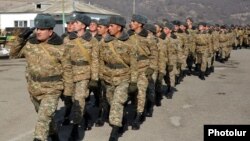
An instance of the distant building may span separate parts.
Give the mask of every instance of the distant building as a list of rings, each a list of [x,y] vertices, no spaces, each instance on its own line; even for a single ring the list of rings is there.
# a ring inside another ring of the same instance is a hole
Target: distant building
[[[54,1],[45,1],[38,3],[27,3],[23,6],[21,6],[7,10],[3,11],[0,11],[0,28],[2,31],[7,28],[22,27],[34,27],[34,20],[35,16],[39,13],[48,13],[52,14],[55,18],[57,23],[55,28],[54,30],[60,35],[63,33],[65,25],[63,27],[63,12],[65,16],[65,20],[69,15],[70,13],[74,12],[79,13],[83,13],[89,16],[94,19],[106,18],[112,15],[119,15],[119,14],[109,10],[106,10],[102,8],[89,4],[88,4],[74,0],[56,0]]]

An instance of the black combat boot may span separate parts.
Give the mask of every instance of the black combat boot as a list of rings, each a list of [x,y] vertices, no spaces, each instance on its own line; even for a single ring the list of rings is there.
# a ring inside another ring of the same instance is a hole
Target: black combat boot
[[[199,77],[201,80],[205,80],[205,73],[201,71],[199,75]]]
[[[192,73],[192,65],[191,67],[189,66],[187,71],[187,75],[190,76]]]
[[[85,125],[85,130],[91,130],[93,125],[92,120],[92,119],[91,115],[87,112],[85,112],[84,117],[83,119],[85,120],[83,120]]]
[[[50,135],[49,134],[49,138],[52,140],[50,141],[60,141],[59,137],[57,133]]]
[[[201,64],[196,64],[195,69],[196,72],[199,72],[201,67]]]
[[[141,121],[142,117],[142,113],[137,113],[134,120],[132,124],[132,130],[139,130],[140,128]]]
[[[95,125],[97,127],[102,127],[107,119],[108,113],[107,109],[103,108],[100,110],[99,117],[96,122]]]
[[[214,71],[214,66],[211,66],[210,71],[212,74]]]
[[[117,126],[113,126],[112,129],[110,136],[109,141],[118,141],[119,135],[119,127]]]
[[[152,117],[153,115],[153,111],[154,103],[150,101],[148,101],[147,104],[145,111],[146,109],[145,113],[145,116],[148,117]]]
[[[205,76],[208,77],[210,74],[210,68],[207,67],[205,72]]]
[[[70,139],[68,140],[73,141],[77,141],[79,138],[79,129],[81,128],[78,124],[74,124],[73,127],[70,137]]]
[[[174,91],[174,88],[170,86],[168,86],[166,97],[168,99],[172,99]]]
[[[43,141],[41,140],[36,138],[32,141]]]

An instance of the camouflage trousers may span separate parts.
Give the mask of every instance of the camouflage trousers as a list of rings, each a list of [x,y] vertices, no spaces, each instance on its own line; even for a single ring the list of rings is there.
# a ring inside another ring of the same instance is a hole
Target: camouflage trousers
[[[232,46],[228,46],[225,51],[225,57],[229,57],[232,50]]]
[[[137,85],[138,87],[137,103],[137,112],[142,113],[144,110],[146,98],[146,93],[148,85],[148,83],[149,83],[147,78],[145,74],[146,73],[141,73],[143,74],[139,74],[138,79]]]
[[[212,65],[212,58],[214,57],[212,53],[210,54],[208,54],[207,57],[207,66],[209,69]]]
[[[85,110],[85,103],[86,99],[89,95],[89,91],[88,86],[89,80],[82,80],[80,81],[75,83],[75,93],[73,97],[73,104],[71,116],[71,121],[72,119],[74,123],[79,124],[81,123]]]
[[[32,96],[30,97],[33,104],[34,104],[36,112],[38,113],[38,117],[36,125],[35,124],[34,138],[40,139],[42,141],[46,141],[49,134],[53,134],[56,132],[56,128],[55,123],[53,119],[57,108],[60,94],[47,94],[46,96],[45,94],[41,100],[39,100]]]
[[[124,105],[128,98],[128,87],[129,83],[127,82],[123,82],[116,86],[108,84],[106,84],[106,93],[107,99],[110,105],[109,123],[112,125],[119,126],[117,127],[122,127],[122,122],[124,109]]]
[[[222,47],[221,49],[220,47],[219,53],[222,59],[225,59],[226,57],[227,47]]]
[[[196,57],[197,61],[196,59],[197,63],[196,61],[197,64],[201,64],[201,71],[204,72],[206,71],[207,63],[207,53],[205,52],[201,53],[197,53],[197,59]]]
[[[173,70],[171,71],[169,71],[169,84],[168,85],[172,86],[170,87],[175,87],[175,77],[177,74],[177,64],[175,63],[171,64],[173,65]]]

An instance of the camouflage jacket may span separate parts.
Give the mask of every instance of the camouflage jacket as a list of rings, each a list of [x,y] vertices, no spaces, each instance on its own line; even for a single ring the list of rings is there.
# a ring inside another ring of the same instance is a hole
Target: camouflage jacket
[[[98,80],[99,66],[99,43],[96,38],[92,37],[92,36],[89,32],[85,32],[85,34],[81,37],[77,37],[76,33],[72,32],[69,36],[69,40],[66,44],[66,45],[69,49],[70,54],[70,58],[73,70],[73,74],[74,82],[80,81],[83,80]]]
[[[64,91],[64,95],[70,96],[73,94],[73,90],[72,67],[70,62],[68,50],[62,43],[62,39],[57,35],[54,32],[52,36],[47,42],[41,42],[37,40],[35,36],[31,37],[26,44],[22,39],[18,39],[17,44],[11,48],[10,57],[15,58],[25,56],[27,61],[26,72],[26,76],[28,84],[28,88],[31,95],[36,96],[40,98],[45,94],[58,94]]]
[[[195,39],[196,51],[198,53],[205,53],[207,51],[209,44],[209,40],[208,40],[209,38],[207,33],[203,32],[204,33],[199,32],[195,35]]]
[[[118,38],[108,35],[101,41],[100,52],[100,78],[104,80],[106,82],[112,85],[118,85],[123,82],[137,82],[138,74],[137,62],[137,58],[136,49],[129,38],[129,36],[126,32],[122,32],[122,35]]]
[[[139,72],[143,72],[149,67],[155,70],[157,69],[157,47],[155,43],[155,40],[147,38],[148,34],[148,33],[145,29],[141,29],[143,30],[138,34],[131,30],[128,31],[128,33],[130,36],[130,38],[137,49],[137,53],[138,59],[137,57],[138,62],[138,66]]]

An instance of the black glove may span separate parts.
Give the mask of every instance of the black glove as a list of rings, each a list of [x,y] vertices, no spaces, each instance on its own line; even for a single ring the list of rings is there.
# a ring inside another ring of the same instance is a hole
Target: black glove
[[[128,90],[128,94],[137,94],[138,90],[137,83],[133,82],[132,81],[129,85]]]
[[[90,80],[89,85],[88,83],[88,88],[94,90],[92,89],[97,89],[98,87],[98,81],[96,80]]]
[[[18,35],[20,39],[21,38],[25,40],[34,32],[32,31],[36,28],[28,28],[26,29],[21,33]]]
[[[72,106],[72,102],[73,104],[72,100],[72,96],[63,96],[62,99],[64,102],[65,106]]]
[[[167,68],[168,72],[174,71],[173,70],[173,65],[168,65]]]
[[[161,83],[164,77],[164,74],[160,72],[159,73],[157,78],[157,82],[160,83]]]
[[[145,73],[147,77],[151,77],[154,72],[154,70],[153,69],[149,67],[149,68],[146,69]]]

